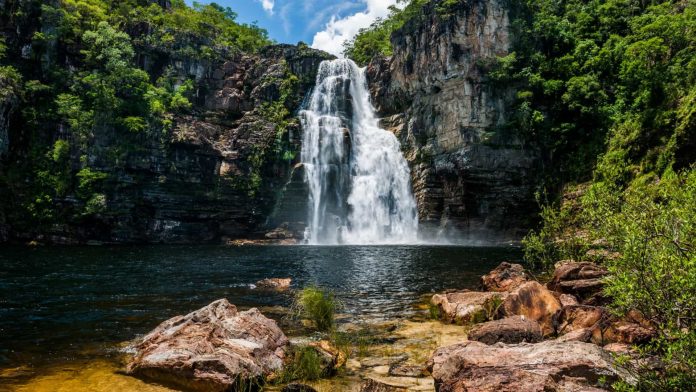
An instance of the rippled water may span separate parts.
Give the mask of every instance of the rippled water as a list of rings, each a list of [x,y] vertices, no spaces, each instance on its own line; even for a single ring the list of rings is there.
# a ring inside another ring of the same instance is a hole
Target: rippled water
[[[332,289],[345,306],[344,312],[353,320],[362,319],[409,317],[415,312],[413,305],[419,302],[424,294],[448,288],[474,288],[479,277],[502,261],[520,259],[519,250],[512,248],[474,248],[439,246],[358,246],[217,247],[153,246],[142,247],[0,248],[0,368],[13,366],[98,357],[113,351],[118,343],[148,331],[167,318],[191,311],[223,296],[240,307],[289,305],[291,295],[257,290],[250,285],[264,277],[292,277],[294,287],[316,284]]]

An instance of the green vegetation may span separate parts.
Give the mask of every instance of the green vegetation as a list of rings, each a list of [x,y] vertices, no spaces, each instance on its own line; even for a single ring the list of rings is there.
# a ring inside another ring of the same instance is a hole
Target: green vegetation
[[[402,2],[407,2],[406,6],[402,8],[394,6],[390,6],[390,13],[386,18],[376,20],[371,26],[361,29],[354,39],[345,43],[345,48],[344,52],[345,56],[351,58],[359,65],[364,66],[376,55],[390,56],[392,53],[392,48],[390,40],[391,34],[400,28],[408,21],[422,14],[421,8],[429,1],[425,0],[399,0]]]
[[[303,289],[297,293],[293,307],[296,315],[303,319],[310,320],[314,325],[317,330],[324,332],[331,331],[335,326],[335,314],[339,306],[338,302],[332,292],[325,291],[318,287],[310,286]]]
[[[310,346],[293,347],[290,356],[291,359],[282,372],[275,381],[278,383],[288,383],[296,380],[311,381],[325,377],[322,359],[314,348]]]
[[[525,139],[541,147],[548,165],[542,184],[550,196],[542,198],[542,227],[524,240],[527,260],[547,269],[560,259],[589,260],[603,263],[612,272],[605,289],[617,314],[637,309],[658,327],[659,337],[644,349],[647,353],[660,355],[666,366],[663,372],[639,369],[640,382],[637,387],[620,386],[621,390],[672,391],[685,390],[696,381],[694,345],[696,338],[694,314],[696,293],[696,259],[694,215],[696,211],[695,134],[696,122],[696,5],[691,2],[672,1],[648,3],[628,0],[554,2],[543,0],[528,0],[515,23],[519,36],[512,54],[497,61],[490,73],[492,82],[518,86],[515,117],[510,126],[519,130]],[[555,200],[555,191],[564,186],[564,200]]]
[[[0,205],[14,207],[0,213],[22,233],[41,232],[55,223],[81,223],[84,219],[102,214],[118,214],[109,207],[118,181],[113,181],[134,157],[168,137],[175,115],[190,114],[194,92],[199,88],[189,74],[173,69],[177,63],[211,65],[235,53],[252,53],[271,43],[265,30],[256,26],[238,23],[234,12],[215,3],[187,6],[183,0],[173,0],[170,10],[162,8],[155,0],[65,0],[53,2],[30,0],[7,5],[0,10],[0,17],[12,26],[0,39],[0,105],[10,106],[13,146],[8,152],[5,135],[0,135],[0,154],[11,154],[13,164],[0,168]]]

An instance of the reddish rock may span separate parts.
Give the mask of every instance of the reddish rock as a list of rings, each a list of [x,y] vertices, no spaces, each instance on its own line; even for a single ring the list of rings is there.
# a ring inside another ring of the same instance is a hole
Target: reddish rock
[[[572,294],[581,300],[585,300],[602,291],[603,285],[602,278],[608,274],[605,268],[593,263],[587,262],[567,262],[556,266],[553,276],[547,287],[551,290],[566,294]]]
[[[625,318],[605,324],[599,326],[593,329],[592,338],[592,342],[601,345],[606,345],[612,343],[639,344],[649,343],[656,335],[656,331],[651,327],[639,323]]]
[[[570,294],[560,294],[560,292],[557,298],[558,298],[560,302],[563,307],[568,306],[574,305],[578,305],[579,303],[576,297]]]
[[[288,342],[286,337],[274,321],[265,317],[256,309],[240,312],[224,298],[184,316],[177,316],[164,322],[137,342],[134,347],[136,354],[127,366],[127,373],[151,379],[167,384],[173,384],[188,390],[203,391],[224,391],[234,388],[237,381],[252,382],[282,369]]]
[[[278,290],[285,290],[289,288],[292,282],[292,278],[267,278],[256,282],[256,287],[261,289]]]
[[[481,277],[481,285],[484,291],[506,292],[516,288],[529,280],[529,277],[522,265],[504,262],[487,274]]]
[[[597,307],[582,305],[573,305],[563,307],[554,317],[554,327],[557,334],[562,335],[580,329],[594,329],[600,321],[608,319],[610,316],[606,309],[601,307]]]
[[[499,309],[498,314],[501,317],[508,317],[516,315],[524,316],[539,323],[545,336],[554,332],[553,323],[552,319],[554,314],[561,309],[561,303],[552,293],[539,283],[534,281],[530,281],[517,288],[508,295]]]
[[[468,339],[481,342],[490,345],[498,342],[507,343],[519,343],[526,342],[533,343],[540,342],[543,338],[541,328],[537,322],[526,318],[523,316],[515,316],[497,320],[478,324],[472,328],[468,334]]]
[[[555,341],[564,342],[576,341],[588,343],[592,341],[592,332],[593,332],[591,328],[580,328],[564,334],[558,337]]]
[[[470,341],[451,346],[438,348],[428,363],[438,392],[459,392],[466,391],[489,392],[531,392],[554,391],[600,391],[600,379],[609,383],[622,379],[632,382],[636,381],[629,373],[615,365],[611,355],[595,345],[590,343],[549,341],[533,344],[506,345],[504,344],[488,345],[478,342]]]
[[[431,303],[439,309],[440,317],[443,321],[465,324],[480,322],[485,321],[494,314],[498,305],[502,302],[506,295],[505,293],[478,292],[470,291],[462,291],[443,294],[437,294],[432,297]]]

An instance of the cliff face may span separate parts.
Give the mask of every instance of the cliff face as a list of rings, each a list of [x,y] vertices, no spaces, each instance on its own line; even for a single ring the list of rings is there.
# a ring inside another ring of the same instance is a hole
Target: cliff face
[[[261,236],[267,229],[267,219],[290,176],[293,163],[299,157],[301,130],[294,112],[313,83],[319,63],[329,56],[322,52],[288,45],[268,47],[258,55],[237,56],[218,66],[182,61],[177,63],[177,72],[198,78],[199,95],[195,104],[195,114],[175,117],[172,133],[160,142],[150,142],[147,148],[129,156],[123,168],[116,168],[105,163],[97,166],[117,179],[113,192],[107,195],[110,209],[121,213],[101,215],[89,227],[103,230],[84,232],[82,228],[67,226],[68,233],[53,233],[52,241],[84,239],[119,242],[155,242],[178,243],[216,242],[231,239]],[[283,109],[287,110],[287,116],[277,113]]]
[[[391,36],[393,55],[389,58],[376,58],[368,65],[368,74],[375,104],[383,117],[383,124],[397,134],[410,164],[414,191],[418,204],[421,226],[432,235],[445,233],[465,240],[504,241],[519,239],[525,234],[536,207],[534,200],[534,169],[538,153],[527,147],[509,130],[505,130],[506,110],[515,93],[510,87],[496,87],[487,81],[486,66],[494,57],[506,55],[510,47],[510,15],[503,0],[464,0],[447,7],[439,2],[432,2],[424,7],[422,15],[411,20]]]
[[[190,109],[183,113],[167,113],[164,118],[169,124],[166,128],[153,126],[138,134],[125,134],[115,128],[95,126],[90,132],[86,146],[76,147],[80,142],[66,123],[41,123],[39,132],[27,131],[28,113],[35,108],[33,101],[18,99],[19,81],[0,76],[0,242],[7,241],[69,244],[88,243],[193,243],[218,242],[238,238],[262,237],[269,229],[268,220],[299,156],[301,131],[295,113],[315,79],[319,63],[332,56],[302,45],[270,45],[253,54],[245,54],[238,50],[223,51],[214,59],[169,50],[147,41],[148,28],[135,25],[130,32],[135,50],[135,65],[154,81],[164,75],[176,85],[191,84]],[[39,5],[32,3],[23,20],[8,18],[0,22],[0,32],[7,43],[11,61],[26,82],[31,79],[46,80],[51,76],[43,67],[50,63],[71,72],[81,61],[80,46],[55,44],[40,54],[31,39],[35,31],[51,30],[49,22],[41,22]],[[65,142],[67,158],[65,175],[88,184],[90,174],[100,185],[88,198],[74,180],[59,191],[60,178],[53,176],[47,186],[59,183],[50,198],[42,199],[44,211],[36,212],[35,189],[42,180],[36,174],[48,176],[52,171],[31,162],[31,149],[46,148],[49,152],[38,154],[42,158],[55,154],[57,142]],[[0,2],[1,11],[14,16],[14,3]],[[168,10],[170,1],[153,1]],[[195,36],[190,44],[197,47],[211,44],[195,42]]]

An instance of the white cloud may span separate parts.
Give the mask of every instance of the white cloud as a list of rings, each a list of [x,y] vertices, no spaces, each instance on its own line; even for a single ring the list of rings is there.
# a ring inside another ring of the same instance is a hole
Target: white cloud
[[[261,3],[263,9],[267,12],[272,15],[275,3],[275,0],[255,0]]]
[[[344,42],[353,38],[361,28],[367,27],[378,18],[383,18],[389,14],[389,7],[397,4],[397,0],[363,0],[366,5],[366,10],[341,18],[334,14],[329,22],[325,25],[324,30],[317,32],[314,36],[312,46],[314,48],[323,50],[337,56],[342,56],[343,46]]]

